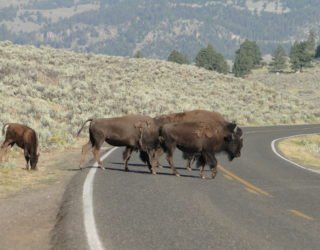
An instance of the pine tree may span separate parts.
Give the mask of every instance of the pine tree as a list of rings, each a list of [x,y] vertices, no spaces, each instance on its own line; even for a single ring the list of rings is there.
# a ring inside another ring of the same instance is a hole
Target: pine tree
[[[269,65],[269,71],[272,72],[279,72],[283,71],[286,67],[286,54],[282,46],[279,45],[275,51],[274,52],[273,56],[272,61]]]
[[[198,53],[195,59],[196,64],[198,67],[202,67],[209,70],[214,70],[218,72],[223,73],[225,74],[229,72],[229,67],[222,54],[218,53],[210,43],[206,48],[202,48]]]
[[[300,50],[299,46],[300,46],[298,42],[295,42],[293,46],[291,47],[290,52],[290,62],[292,70],[296,71],[300,70],[301,67],[300,62]]]
[[[290,51],[290,59],[291,67],[295,72],[298,71],[302,72],[304,67],[311,67],[312,65],[311,63],[313,59],[312,53],[311,55],[310,50],[310,43],[309,45],[308,41],[303,41],[301,42],[295,42]]]
[[[250,73],[252,69],[261,65],[261,53],[259,48],[256,43],[248,40],[245,40],[240,46],[240,47],[236,52],[235,60],[234,61],[233,70],[232,70],[236,77],[242,77]]]
[[[320,45],[318,45],[315,53],[315,58],[320,58]]]
[[[174,62],[180,64],[190,64],[189,60],[188,60],[187,56],[175,50],[173,50],[170,54],[168,58],[168,61]]]
[[[143,58],[144,56],[140,50],[136,52],[134,56],[134,58]]]
[[[307,41],[306,40],[307,46],[307,53],[310,55],[307,55],[313,58],[315,57],[315,49],[316,43],[315,45],[316,36],[314,31],[312,29],[309,33],[309,35]]]
[[[238,49],[236,52],[236,56],[234,62],[233,68],[232,71],[235,75],[237,77],[242,77],[250,73],[252,68],[253,68],[253,62],[251,57],[247,54],[245,50]]]

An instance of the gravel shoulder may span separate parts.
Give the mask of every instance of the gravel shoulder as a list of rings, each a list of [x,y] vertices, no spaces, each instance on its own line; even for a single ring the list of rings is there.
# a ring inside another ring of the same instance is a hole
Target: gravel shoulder
[[[65,189],[70,180],[78,171],[78,162],[81,150],[79,146],[61,151],[53,151],[49,153],[42,153],[42,164],[37,172],[29,172],[18,167],[1,173],[10,180],[16,176],[18,182],[6,182],[0,183],[0,217],[1,226],[0,229],[0,237],[1,249],[50,249],[51,234],[56,222],[56,218],[59,211]],[[23,164],[23,158],[18,156],[14,163],[19,164]]]

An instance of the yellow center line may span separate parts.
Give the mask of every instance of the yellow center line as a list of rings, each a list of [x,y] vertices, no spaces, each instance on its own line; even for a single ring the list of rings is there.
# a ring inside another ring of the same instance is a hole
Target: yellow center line
[[[224,168],[223,166],[219,165],[218,166],[218,167],[223,173],[228,175],[239,182],[246,186],[246,187],[251,189],[260,194],[270,197],[272,197],[272,195],[265,191],[259,188],[247,181],[236,175],[230,171]]]
[[[303,218],[307,220],[314,220],[314,218],[303,213],[297,210],[291,209],[289,210],[288,211],[297,216]]]
[[[224,177],[229,180],[233,180],[234,179],[230,176],[226,174],[223,174]]]
[[[254,190],[253,190],[250,188],[246,187],[246,189],[245,187],[246,191],[251,192],[249,193],[260,194]]]

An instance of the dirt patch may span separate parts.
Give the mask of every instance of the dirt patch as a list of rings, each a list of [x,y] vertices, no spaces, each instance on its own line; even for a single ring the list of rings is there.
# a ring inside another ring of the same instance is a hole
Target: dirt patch
[[[56,218],[61,202],[65,188],[71,178],[77,171],[80,153],[80,146],[60,151],[43,152],[39,161],[39,171],[27,171],[23,169],[25,163],[22,155],[17,152],[14,158],[0,168],[1,177],[0,188],[0,222],[1,220],[0,235],[1,249],[50,249],[50,241],[51,231],[54,227]]]
[[[300,136],[288,138],[283,140],[279,142],[278,147],[282,154],[287,158],[297,163],[313,170],[320,170],[320,135],[312,135],[308,136]]]

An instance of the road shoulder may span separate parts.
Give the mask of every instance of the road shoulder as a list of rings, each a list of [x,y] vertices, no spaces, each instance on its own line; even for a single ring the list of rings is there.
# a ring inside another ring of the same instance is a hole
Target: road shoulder
[[[73,175],[78,172],[76,168],[79,159],[80,149],[68,149],[63,151],[47,153],[52,157],[56,157],[57,160],[52,161],[47,165],[43,165],[38,172],[28,172],[24,170],[28,174],[22,173],[22,175],[30,175],[30,178],[40,177],[32,183],[25,183],[20,179],[19,189],[10,190],[0,198],[0,222],[1,220],[0,235],[1,249],[52,249],[51,244],[51,235],[54,227],[65,189]],[[17,169],[17,181],[18,183],[21,170]],[[15,171],[14,169],[10,175],[14,175]],[[44,175],[50,175],[49,179]]]

